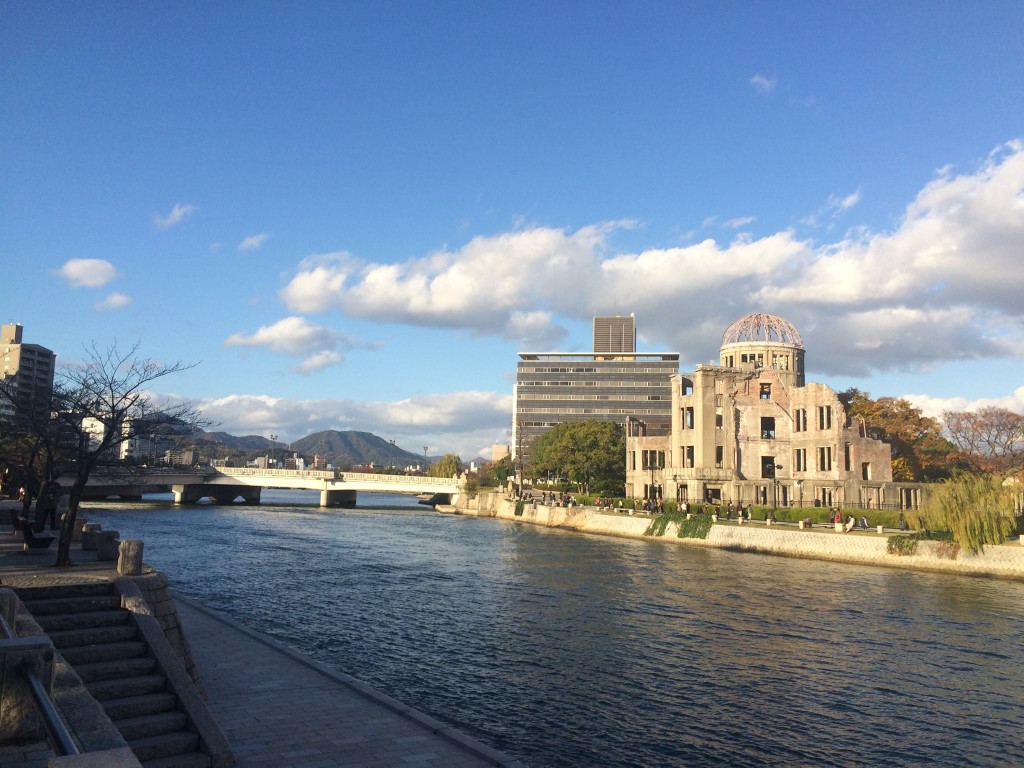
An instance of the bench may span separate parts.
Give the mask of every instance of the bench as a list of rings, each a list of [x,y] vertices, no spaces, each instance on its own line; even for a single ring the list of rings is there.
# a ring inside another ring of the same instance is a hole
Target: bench
[[[57,537],[50,534],[38,534],[34,532],[32,524],[28,519],[12,513],[11,522],[16,531],[20,530],[24,540],[24,549],[27,551],[46,551]]]

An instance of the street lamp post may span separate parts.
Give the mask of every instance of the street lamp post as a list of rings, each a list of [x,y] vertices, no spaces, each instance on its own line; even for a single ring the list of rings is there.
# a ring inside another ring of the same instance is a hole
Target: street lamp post
[[[426,474],[428,469],[428,465],[427,454],[429,446],[423,446],[424,458],[424,474]]]
[[[778,503],[778,470],[780,470],[784,467],[780,464],[773,464],[773,470],[772,474],[773,484],[773,506],[772,519],[775,520]]]
[[[272,444],[268,450],[267,457],[266,456],[267,469],[271,468],[269,463],[272,453],[278,439],[278,435],[274,434],[270,434],[269,438]]]

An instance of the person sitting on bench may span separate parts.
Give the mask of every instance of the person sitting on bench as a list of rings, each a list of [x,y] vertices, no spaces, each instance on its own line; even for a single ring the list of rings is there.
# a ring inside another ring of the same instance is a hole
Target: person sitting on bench
[[[31,522],[25,518],[19,517],[18,519],[17,528],[21,530],[25,544],[25,549],[47,549],[52,544],[56,537],[51,534],[38,534],[33,530],[33,526]]]

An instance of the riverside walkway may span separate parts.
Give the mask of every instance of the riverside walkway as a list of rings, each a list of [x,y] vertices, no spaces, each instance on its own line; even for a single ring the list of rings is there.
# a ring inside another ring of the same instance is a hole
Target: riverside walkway
[[[378,692],[363,683],[307,657],[200,604],[176,595],[176,605],[207,695],[207,704],[231,743],[240,768],[330,768],[334,766],[373,768],[386,766],[472,768],[476,766],[523,766],[509,757],[461,733]]]
[[[380,693],[360,681],[312,659],[197,602],[175,594],[175,605],[197,666],[209,709],[229,740],[239,768],[383,768],[387,766],[410,768],[500,766],[507,768],[526,768],[523,764],[430,717]],[[0,583],[4,586],[38,586],[115,579],[116,563],[96,561],[95,552],[83,552],[78,545],[72,546],[72,568],[54,569],[56,544],[44,554],[28,555],[22,551],[22,540],[0,524]],[[11,745],[0,742],[0,768],[44,768],[53,754],[45,743]],[[0,502],[4,520],[11,502]]]

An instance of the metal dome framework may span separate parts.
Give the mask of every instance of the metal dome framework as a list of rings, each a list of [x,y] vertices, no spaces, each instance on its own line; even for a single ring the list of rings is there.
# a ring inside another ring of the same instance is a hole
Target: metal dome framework
[[[782,318],[774,315],[762,313],[754,313],[733,322],[726,330],[723,336],[722,346],[737,343],[764,342],[788,344],[803,349],[803,342],[801,336],[793,324]]]

